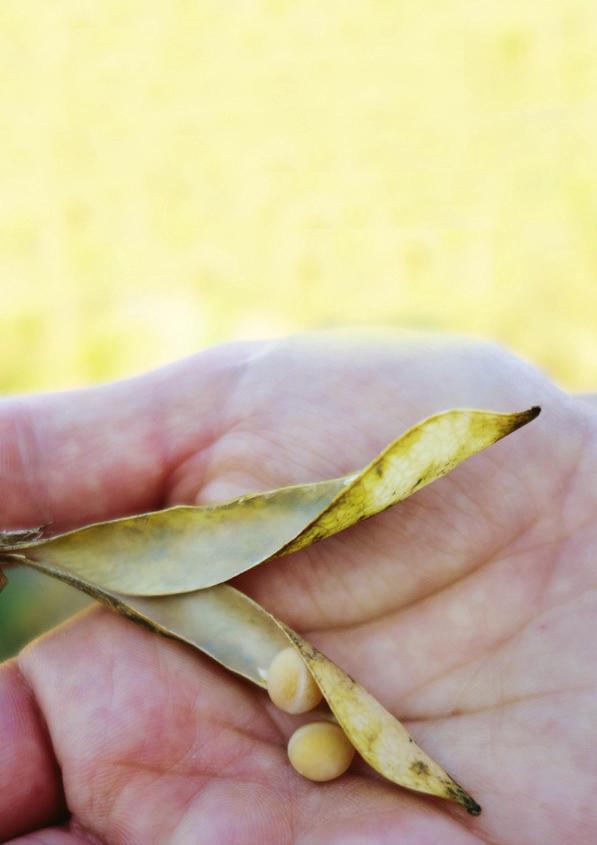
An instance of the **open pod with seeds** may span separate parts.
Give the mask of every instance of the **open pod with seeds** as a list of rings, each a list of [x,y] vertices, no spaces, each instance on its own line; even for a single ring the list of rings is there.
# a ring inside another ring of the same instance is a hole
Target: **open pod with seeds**
[[[98,523],[46,539],[43,530],[0,533],[0,565],[21,563],[73,585],[118,612],[159,632],[193,645],[225,667],[266,689],[270,667],[281,652],[292,650],[318,689],[312,703],[316,704],[320,693],[347,739],[372,769],[398,785],[461,803],[472,815],[481,812],[475,800],[420,748],[399,721],[337,665],[250,598],[225,582],[248,569],[295,551],[338,532],[397,503],[449,471],[466,458],[478,452],[537,417],[538,407],[511,414],[457,408],[431,417],[414,426],[387,447],[362,470],[340,478],[248,495],[214,506],[184,506]],[[0,590],[6,581],[0,569]]]

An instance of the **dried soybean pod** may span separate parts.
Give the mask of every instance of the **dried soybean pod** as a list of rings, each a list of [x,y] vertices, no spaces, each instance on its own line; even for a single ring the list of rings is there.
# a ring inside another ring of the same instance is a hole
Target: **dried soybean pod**
[[[158,632],[190,644],[207,654],[229,669],[266,688],[268,669],[276,655],[290,645],[296,648],[310,671],[352,745],[377,772],[399,785],[460,803],[472,814],[479,814],[480,807],[469,794],[417,746],[404,727],[370,695],[335,664],[247,596],[227,584],[175,596],[149,597],[133,597],[112,593],[78,577],[36,562],[35,568],[74,586],[126,616]]]
[[[481,807],[450,775],[421,749],[403,725],[390,713],[363,687],[326,656],[314,648],[294,631],[278,622],[311,671],[334,715],[350,741],[367,763],[374,769],[392,782],[410,789],[454,801],[464,806],[471,815],[479,815]]]
[[[499,413],[474,409],[454,409],[426,418],[393,441],[363,469],[341,478],[299,485],[244,496],[225,503],[198,507],[184,506],[103,522],[45,539],[23,532],[0,538],[0,553],[16,551],[32,562],[69,572],[106,590],[136,596],[174,595],[214,586],[275,557],[288,554],[334,534],[397,503],[448,472],[463,461],[536,418],[538,407],[521,412]]]

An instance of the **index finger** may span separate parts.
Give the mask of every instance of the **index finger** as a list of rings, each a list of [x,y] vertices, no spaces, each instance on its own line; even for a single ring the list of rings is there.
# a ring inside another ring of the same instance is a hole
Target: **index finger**
[[[49,523],[56,530],[160,507],[165,495],[169,477],[190,454],[199,453],[217,436],[223,399],[230,388],[243,356],[243,349],[238,346],[211,350],[135,378],[87,389],[6,399],[0,402],[0,488],[5,494],[0,501],[0,528],[24,527]]]

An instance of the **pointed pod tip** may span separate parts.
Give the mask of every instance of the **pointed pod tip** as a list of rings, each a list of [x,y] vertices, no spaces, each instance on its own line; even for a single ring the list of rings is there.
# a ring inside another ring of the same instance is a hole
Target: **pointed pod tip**
[[[541,407],[536,405],[528,409],[515,414],[510,417],[512,423],[509,428],[510,432],[514,431],[524,426],[538,417],[541,412]]]
[[[533,420],[538,417],[541,412],[541,406],[535,405],[526,410],[521,412],[517,415],[520,421],[518,425],[523,425]]]
[[[448,789],[448,793],[446,796],[463,806],[471,816],[479,816],[482,810],[481,806],[474,800],[470,794],[459,785],[454,780]]]
[[[467,796],[468,800],[464,805],[468,813],[472,816],[478,816],[481,814],[482,810],[481,806],[470,796]]]

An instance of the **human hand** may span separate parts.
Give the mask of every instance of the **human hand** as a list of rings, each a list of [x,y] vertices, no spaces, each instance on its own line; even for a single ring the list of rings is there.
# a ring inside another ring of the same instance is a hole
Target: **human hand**
[[[597,408],[558,390],[535,370],[492,346],[457,340],[352,339],[333,333],[287,341],[224,346],[130,381],[73,393],[8,400],[0,405],[0,482],[7,493],[0,506],[0,526],[20,527],[52,521],[54,530],[182,502],[207,503],[252,491],[337,476],[360,467],[408,426],[436,411],[460,406],[512,411],[540,403],[544,411],[537,421],[457,468],[453,473],[393,508],[326,541],[242,575],[234,583],[304,635],[359,680],[408,726],[419,743],[481,802],[484,815],[472,820],[458,807],[406,791],[372,776],[361,763],[335,782],[314,785],[292,772],[284,746],[297,721],[275,710],[265,695],[184,645],[161,638],[99,607],[50,632],[0,668],[0,840],[61,845],[83,842],[236,845],[470,844],[551,845],[594,843],[597,833],[594,794],[597,778],[592,742],[596,727],[597,549]]]

